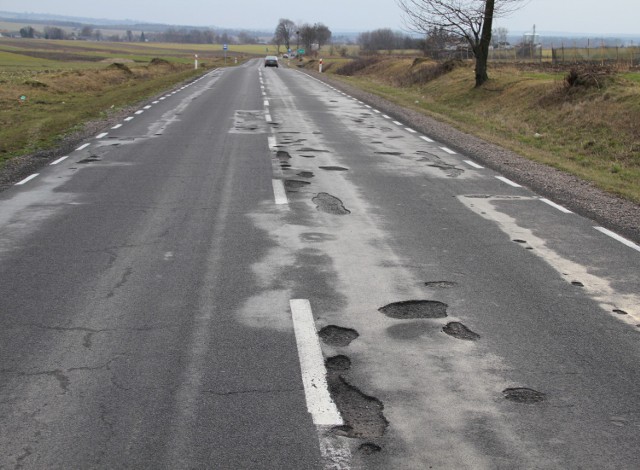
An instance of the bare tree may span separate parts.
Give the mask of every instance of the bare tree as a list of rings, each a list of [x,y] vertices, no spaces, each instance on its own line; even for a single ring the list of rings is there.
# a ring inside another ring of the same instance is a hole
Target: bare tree
[[[331,40],[332,33],[328,27],[321,23],[315,24],[316,40],[318,44],[319,49],[320,49]]]
[[[288,19],[280,19],[275,31],[273,42],[277,45],[279,50],[280,44],[284,44],[288,52],[290,48],[290,43],[293,35],[296,31],[296,26],[294,22]]]
[[[488,81],[487,67],[488,53],[491,40],[493,20],[514,11],[522,6],[528,0],[396,0],[405,16],[405,22],[410,29],[425,34],[434,28],[439,28],[468,42],[476,60],[475,73],[476,88]]]

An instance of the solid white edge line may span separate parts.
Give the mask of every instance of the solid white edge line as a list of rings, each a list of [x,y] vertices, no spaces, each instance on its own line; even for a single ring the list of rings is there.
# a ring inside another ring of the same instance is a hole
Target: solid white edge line
[[[338,426],[343,424],[342,418],[329,393],[326,377],[326,371],[310,303],[307,299],[291,299],[290,305],[300,364],[307,405],[307,409],[312,416],[314,424],[326,426]]]
[[[517,188],[521,188],[522,186],[510,180],[505,177],[501,176],[496,176],[497,179],[513,187]]]
[[[58,159],[51,163],[50,162],[50,166],[56,165],[60,163],[69,157],[67,156],[65,156]]]
[[[88,143],[85,144],[77,148],[76,151],[80,151],[90,146],[90,144]]]
[[[440,147],[441,149],[442,150],[449,154],[454,155],[456,154],[456,152],[446,147]]]
[[[110,129],[114,129],[113,130],[121,128],[124,125],[120,124],[118,124],[116,125]]]
[[[274,179],[273,178],[272,183],[274,193],[275,205],[287,205],[288,201],[285,190],[283,181]]]
[[[606,235],[627,246],[639,252],[640,252],[640,246],[628,240],[605,228],[601,227],[593,227],[597,230]]]
[[[19,185],[23,185],[32,180],[38,176],[39,176],[39,173],[35,173],[37,174],[33,174],[19,182],[15,184],[16,186]]]
[[[573,212],[556,203],[548,199],[544,198],[540,198],[540,201],[562,212],[567,214],[571,214]]]
[[[420,136],[421,139],[427,142],[431,143],[435,142],[433,140],[425,136]]]
[[[470,160],[464,160],[465,163],[474,168],[480,169],[484,169],[484,167]]]

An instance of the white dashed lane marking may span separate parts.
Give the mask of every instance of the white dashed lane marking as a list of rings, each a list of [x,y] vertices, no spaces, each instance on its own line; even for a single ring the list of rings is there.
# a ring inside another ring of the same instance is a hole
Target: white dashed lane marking
[[[16,182],[16,186],[23,185],[36,178],[36,177],[40,175],[38,173],[34,174],[33,174],[28,177],[17,183]]]
[[[60,163],[68,158],[68,156],[64,156],[60,158],[51,163],[50,162],[50,166],[56,165]]]
[[[608,236],[629,247],[636,251],[640,252],[640,246],[626,239],[609,230],[602,227],[594,227],[595,229]]]
[[[474,168],[479,169],[484,169],[484,167],[470,160],[464,160],[465,163]]]
[[[542,198],[539,200],[558,210],[562,212],[567,214],[571,214],[573,212],[569,210],[560,205],[555,203],[550,200],[545,198]]]
[[[513,187],[517,188],[521,188],[522,186],[512,181],[505,177],[501,176],[496,176],[496,180],[497,179]]]

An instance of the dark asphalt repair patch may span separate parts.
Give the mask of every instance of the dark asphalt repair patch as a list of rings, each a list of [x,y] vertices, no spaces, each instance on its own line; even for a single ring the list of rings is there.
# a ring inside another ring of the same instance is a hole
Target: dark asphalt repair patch
[[[442,328],[444,333],[455,338],[463,340],[474,341],[480,339],[480,335],[474,332],[469,329],[463,324],[459,322],[451,322]]]
[[[422,321],[414,321],[416,322],[401,323],[388,327],[386,331],[391,338],[398,340],[414,340],[421,337],[430,331],[435,330],[434,326]]]
[[[425,282],[425,286],[433,288],[437,288],[444,289],[453,288],[457,286],[457,283],[449,281],[428,281],[430,282]]]
[[[360,335],[356,330],[348,328],[341,327],[334,325],[328,325],[321,329],[318,334],[324,343],[331,346],[340,347],[346,347]]]
[[[379,311],[392,318],[399,319],[437,318],[443,318],[447,317],[447,304],[438,301],[424,300],[411,300],[392,303],[380,308]]]
[[[620,309],[614,309],[613,312],[620,315],[627,315],[629,314],[625,311]]]
[[[382,155],[397,156],[401,156],[402,154],[402,152],[384,151],[380,151],[382,152],[374,152],[375,154]]]
[[[306,181],[296,180],[286,180],[285,179],[284,184],[286,190],[294,190],[302,188],[308,185],[310,185],[310,182]]]
[[[301,157],[306,158],[315,158],[315,156],[311,155],[300,155]]]
[[[526,388],[508,388],[503,391],[504,397],[508,400],[518,403],[529,404],[543,402],[546,398],[546,394],[537,391],[532,389]]]
[[[349,171],[348,169],[343,167],[337,166],[320,166],[319,168],[326,171]]]
[[[308,148],[304,147],[306,148],[301,148],[300,151],[306,152],[325,153],[330,153],[330,151],[328,150],[322,150],[310,148]]]
[[[388,423],[383,413],[384,406],[382,402],[376,398],[366,395],[356,387],[348,383],[342,376],[335,372],[329,372],[327,378],[330,393],[343,418],[345,425],[333,427],[333,432],[338,435],[351,438],[371,439],[384,436]]]
[[[334,371],[345,371],[349,370],[351,366],[351,362],[348,356],[342,355],[337,355],[326,359],[325,364],[327,370]]]
[[[344,205],[341,200],[327,193],[320,193],[311,199],[316,205],[318,210],[331,214],[336,215],[347,215],[351,213]]]
[[[440,162],[442,163],[433,163],[427,166],[437,168],[445,172],[447,172],[447,176],[452,177],[457,177],[464,173],[464,170],[453,165]]]

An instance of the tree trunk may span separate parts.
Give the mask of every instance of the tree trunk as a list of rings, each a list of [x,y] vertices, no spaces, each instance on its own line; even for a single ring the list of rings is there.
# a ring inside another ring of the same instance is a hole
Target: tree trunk
[[[493,17],[494,12],[495,0],[486,0],[485,6],[484,19],[481,34],[480,41],[475,51],[476,63],[475,75],[476,79],[476,87],[482,86],[488,79],[487,68],[487,64],[489,52],[489,48],[491,41]]]

